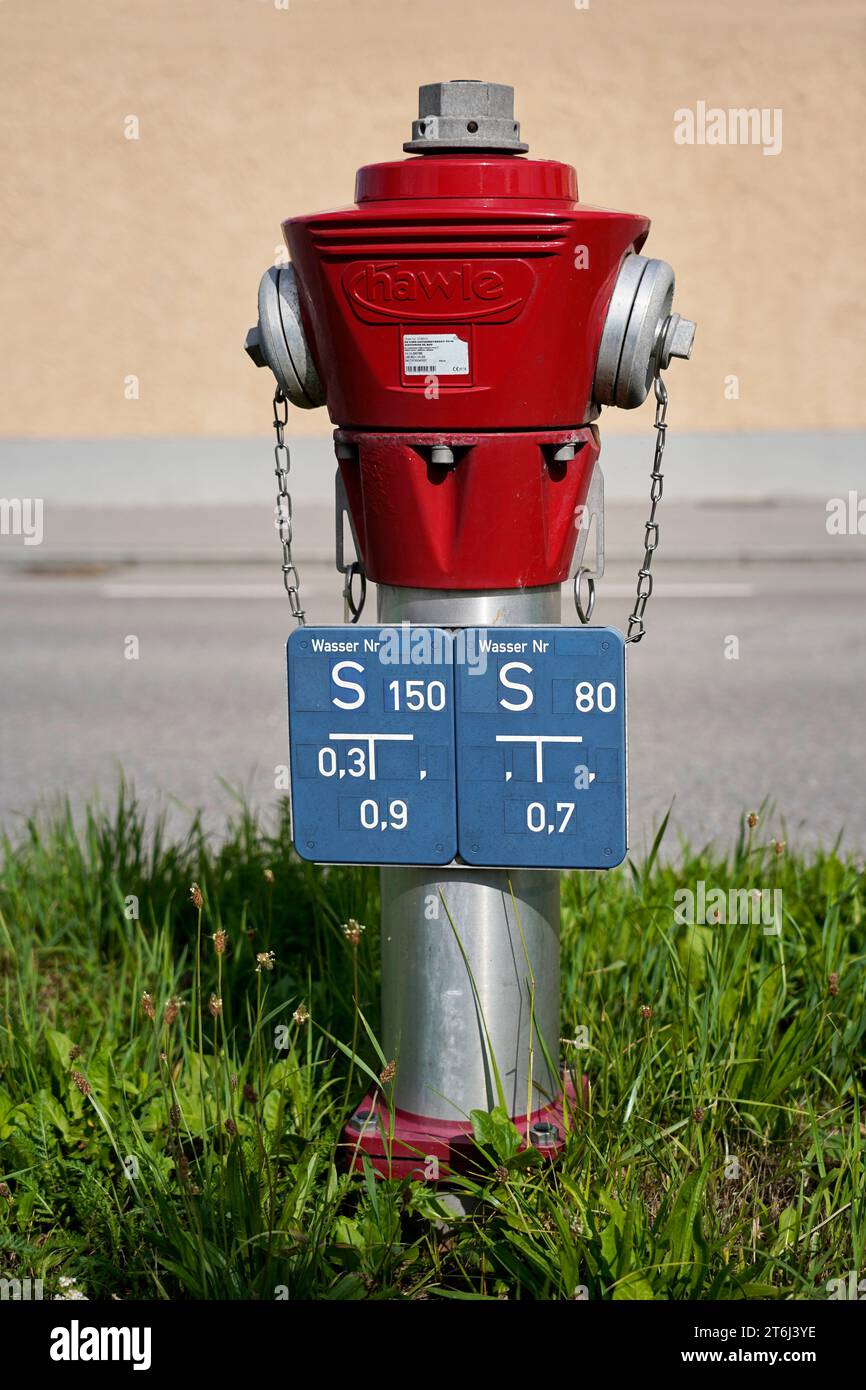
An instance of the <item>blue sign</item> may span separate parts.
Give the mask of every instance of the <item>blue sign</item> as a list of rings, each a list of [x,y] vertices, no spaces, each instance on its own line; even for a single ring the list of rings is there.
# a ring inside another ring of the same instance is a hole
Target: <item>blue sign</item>
[[[293,836],[300,857],[320,862],[446,865],[457,853],[453,639],[445,629],[403,625],[396,628],[353,627],[303,628],[294,632],[287,643]]]
[[[613,628],[523,628],[476,630],[474,661],[458,664],[456,671],[458,842],[460,858],[472,865],[551,868],[610,868],[623,860],[627,851],[625,679],[624,639]]]

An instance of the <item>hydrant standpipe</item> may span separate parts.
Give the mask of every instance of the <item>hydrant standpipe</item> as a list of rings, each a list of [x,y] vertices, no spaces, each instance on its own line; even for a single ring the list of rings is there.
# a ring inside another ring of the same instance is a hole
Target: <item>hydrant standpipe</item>
[[[278,511],[286,587],[300,625],[288,643],[293,835],[302,858],[382,864],[382,1050],[390,1062],[381,1091],[367,1097],[346,1128],[347,1155],[357,1165],[363,1152],[383,1174],[434,1178],[465,1163],[472,1150],[472,1113],[503,1106],[529,1144],[550,1155],[561,1147],[570,1095],[559,1064],[559,869],[612,867],[626,856],[625,642],[640,640],[652,581],[667,397],[660,374],[674,356],[689,357],[695,326],[672,311],[674,275],[667,263],[642,256],[648,219],[580,204],[573,167],[526,157],[509,87],[472,80],[424,85],[405,159],[364,166],[358,173],[353,207],[287,219],[282,228],[292,264],[268,269],[259,288],[259,322],[247,336],[246,351],[276,376]],[[637,407],[655,390],[657,442],[644,558],[626,640],[612,628],[561,627],[561,586],[574,569],[579,616],[588,617],[600,567],[582,563],[590,521],[603,522],[597,420],[602,406]],[[358,620],[355,577],[377,584],[378,626],[306,627],[292,551],[285,402],[304,408],[326,405],[336,433],[339,531],[347,511],[359,561],[344,565],[348,611]]]

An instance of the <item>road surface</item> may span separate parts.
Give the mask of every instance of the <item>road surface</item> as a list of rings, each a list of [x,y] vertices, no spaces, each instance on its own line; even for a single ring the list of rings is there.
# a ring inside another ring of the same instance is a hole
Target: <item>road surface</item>
[[[7,536],[0,546],[0,598],[3,686],[0,726],[0,823],[14,834],[22,816],[69,793],[77,807],[96,793],[110,801],[122,767],[147,806],[165,806],[176,829],[200,806],[216,832],[233,806],[227,784],[266,813],[275,803],[274,769],[286,761],[284,643],[290,625],[273,534],[263,509],[143,513],[94,512],[57,518],[42,547],[27,550]],[[827,537],[822,502],[670,505],[664,516],[656,592],[648,611],[649,637],[629,652],[630,844],[639,853],[669,805],[674,808],[667,846],[675,853],[678,834],[697,844],[731,842],[741,815],[770,795],[778,808],[759,832],[803,845],[828,844],[838,835],[858,854],[866,848],[866,721],[863,716],[866,669],[864,536]],[[595,619],[625,629],[642,531],[640,504],[611,505],[608,529],[609,562]],[[306,606],[312,622],[342,621],[338,578],[321,558],[328,548],[330,521],[324,511],[308,518],[301,554]],[[138,638],[138,659],[127,659],[131,637]]]

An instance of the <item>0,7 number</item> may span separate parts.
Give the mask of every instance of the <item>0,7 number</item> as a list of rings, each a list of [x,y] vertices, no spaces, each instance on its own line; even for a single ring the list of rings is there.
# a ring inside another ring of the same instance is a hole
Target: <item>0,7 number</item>
[[[526,817],[527,827],[531,832],[538,833],[545,831],[549,833],[563,833],[568,825],[575,809],[574,803],[557,802],[555,815],[548,824],[546,807],[540,802],[532,802],[527,806]],[[557,825],[556,817],[561,817]]]

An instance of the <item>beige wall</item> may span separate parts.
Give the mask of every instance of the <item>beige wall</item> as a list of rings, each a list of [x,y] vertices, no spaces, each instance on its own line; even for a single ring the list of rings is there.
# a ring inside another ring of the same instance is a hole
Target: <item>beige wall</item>
[[[4,409],[0,430],[7,435],[251,434],[268,429],[269,388],[240,351],[260,274],[273,257],[283,216],[349,202],[358,164],[400,155],[421,82],[468,76],[514,84],[519,116],[532,153],[576,163],[584,200],[650,214],[654,223],[647,251],[671,261],[677,270],[680,310],[700,321],[694,361],[673,367],[672,409],[679,427],[715,430],[866,425],[862,331],[864,315],[864,3],[850,0],[591,0],[584,11],[566,0],[293,0],[286,11],[264,0],[4,0],[0,7],[0,132],[5,182],[0,309]],[[783,150],[774,158],[753,147],[679,147],[673,140],[673,111],[702,100],[711,105],[783,108]],[[319,433],[330,428],[324,411],[293,415],[293,430]],[[122,122],[131,113],[140,119],[140,140],[125,140]],[[124,400],[125,375],[140,378],[140,400]],[[620,418],[624,429],[647,429],[644,411]],[[740,400],[725,400],[725,375],[740,379]]]

